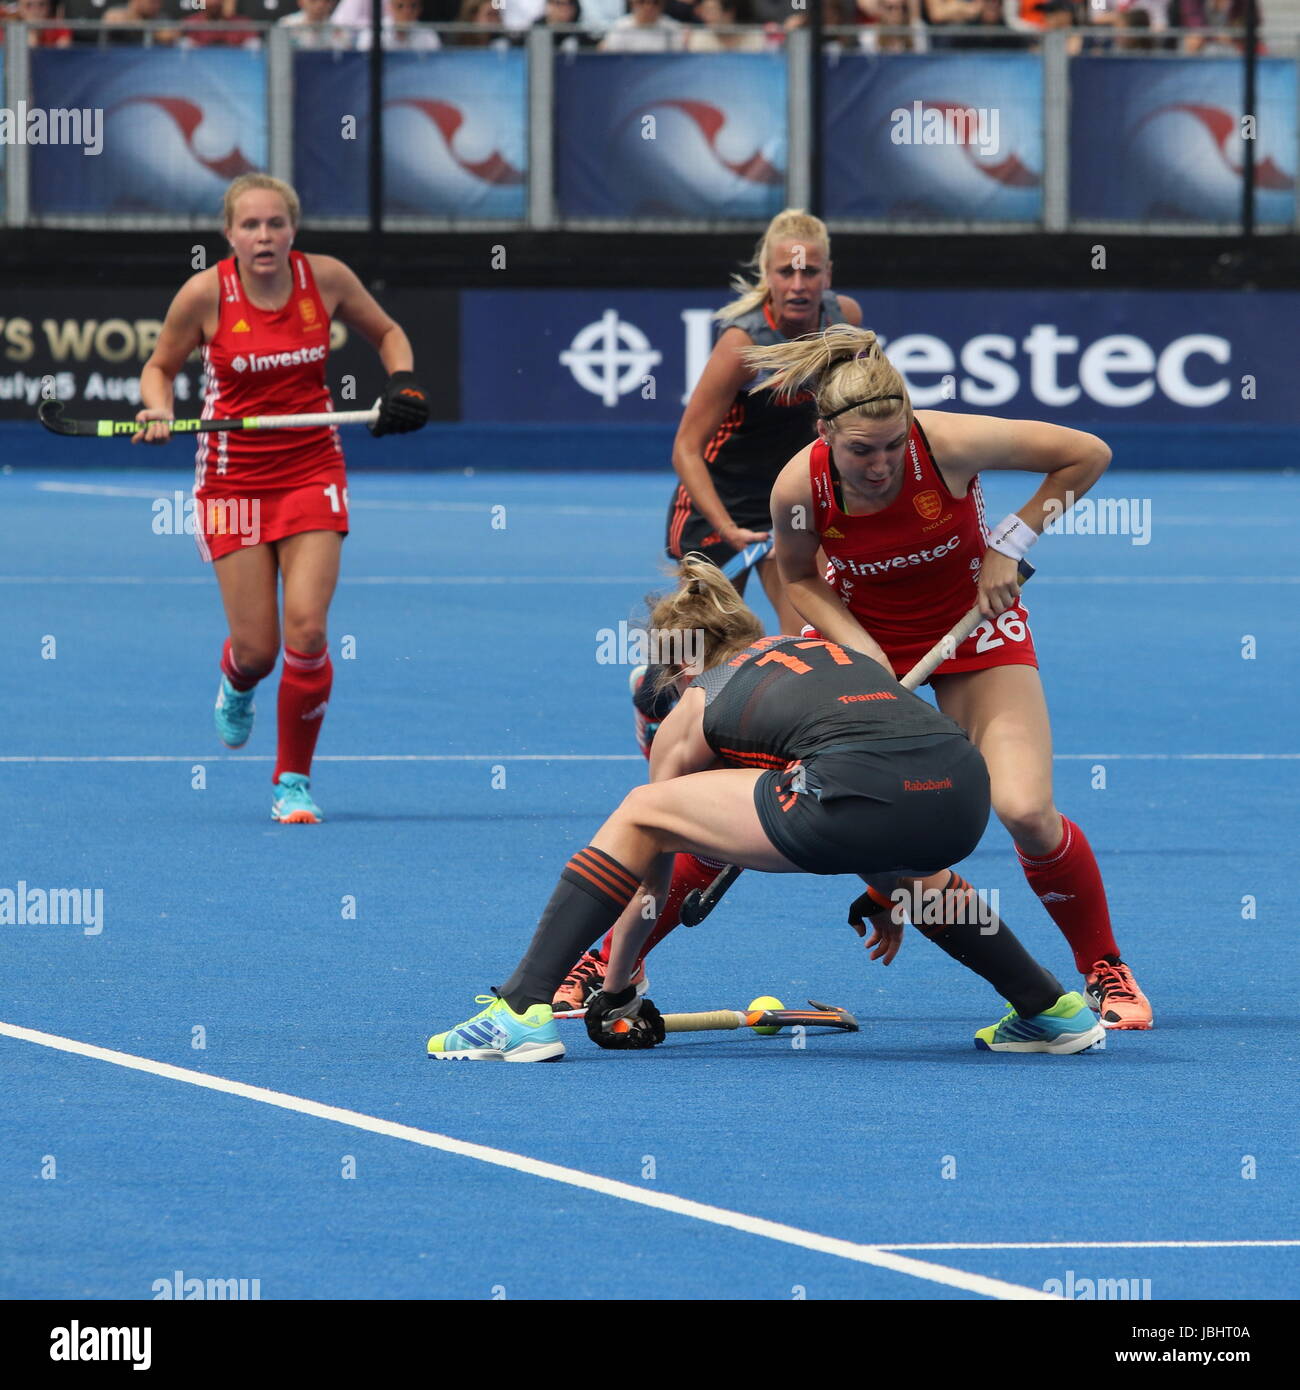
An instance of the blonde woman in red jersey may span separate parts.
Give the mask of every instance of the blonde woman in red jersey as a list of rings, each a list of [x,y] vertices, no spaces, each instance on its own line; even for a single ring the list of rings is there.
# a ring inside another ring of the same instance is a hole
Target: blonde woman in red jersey
[[[1119,955],[1099,868],[1082,830],[1059,813],[1053,802],[1051,729],[1026,613],[1019,601],[1018,563],[1051,518],[1087,492],[1109,465],[1110,449],[1093,435],[1046,423],[912,409],[905,383],[870,331],[841,325],[801,341],[748,350],[747,361],[767,375],[761,389],[784,393],[812,390],[816,397],[818,439],[795,455],[777,479],[772,496],[776,557],[786,594],[817,636],[866,653],[901,676],[962,617],[976,596],[986,619],[931,679],[940,709],[967,732],[988,763],[993,809],[1012,836],[1027,880],[1065,936],[1104,1024],[1113,1028],[1146,1029],[1152,1025],[1152,1008]],[[1046,475],[1026,504],[990,531],[986,524],[978,473],[991,468]],[[820,546],[830,561],[824,578],[816,557]]]
[[[283,823],[315,823],[324,818],[310,795],[310,766],[333,681],[327,645],[327,614],[338,577],[342,540],[348,530],[347,480],[337,428],[253,433],[201,434],[196,459],[197,538],[203,558],[214,564],[228,624],[216,710],[217,731],[228,747],[241,747],[252,732],[254,687],[273,669],[283,633],[284,665],[278,696],[278,740],[272,818]],[[331,319],[337,317],[373,344],[388,374],[375,434],[408,432],[427,423],[429,402],[413,377],[410,341],[345,264],[333,258],[292,251],[301,209],[291,186],[263,174],[237,178],[225,193],[225,230],[233,255],[190,279],[175,297],[141,379],[141,429],[132,442],[166,443],[173,411],[173,380],[191,353],[201,346],[207,376],[203,415],[218,418],[327,412],[333,408],[325,378]],[[283,583],[283,621],[277,601]]]

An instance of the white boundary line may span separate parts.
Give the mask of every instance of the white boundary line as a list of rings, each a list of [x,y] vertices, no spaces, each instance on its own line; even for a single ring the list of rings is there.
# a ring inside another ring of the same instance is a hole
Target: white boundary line
[[[1280,1239],[1276,1240],[1189,1240],[1185,1241],[1051,1242],[931,1243],[875,1245],[873,1249],[893,1251],[966,1251],[1122,1249],[1224,1249],[1247,1248],[1280,1248],[1300,1246],[1300,1239]]]
[[[998,1299],[1025,1301],[1063,1301],[1058,1295],[884,1251],[877,1247],[843,1240],[664,1193],[654,1192],[578,1170],[282,1093],[0,1021],[0,1035],[311,1116],[659,1210],[809,1250]]]
[[[36,491],[59,494],[170,501],[176,491],[189,495],[185,488],[170,488],[43,481],[35,484]],[[358,498],[349,502],[352,509],[479,513],[490,513],[493,503],[488,501],[457,501],[434,499]],[[515,500],[505,504],[512,510],[560,515],[589,516],[661,516],[663,509],[659,507],[586,506]],[[1160,515],[1158,519],[1160,526],[1237,526],[1257,529],[1262,526],[1294,526],[1294,519],[1285,515],[1251,516],[1223,516],[1188,514]]]
[[[36,490],[49,493],[133,499],[162,500],[170,504],[177,492],[186,500],[193,494],[187,487],[163,488],[57,482],[36,483]],[[362,509],[491,514],[494,503],[490,501],[456,501],[353,498],[349,503],[350,510]],[[628,507],[571,505],[515,500],[500,504],[518,512],[581,516],[662,516],[663,507]],[[1292,525],[1286,517],[1260,517],[1253,524]],[[1202,524],[1228,524],[1221,518],[1206,517]],[[1237,524],[1248,525],[1248,518],[1237,518]],[[354,477],[351,484],[355,491],[356,481]]]
[[[339,583],[344,586],[382,586],[405,587],[539,585],[651,585],[656,583],[652,575],[499,575],[341,576]],[[137,586],[212,586],[212,575],[206,573],[185,576],[171,575],[149,576],[46,576],[0,575],[1,585],[48,585]]]
[[[566,762],[644,762],[640,754],[569,754],[457,753],[438,754],[315,755],[314,761],[320,763],[459,763]],[[0,755],[0,764],[80,763],[263,763],[276,761],[273,755],[213,754],[198,753],[189,755]],[[1055,761],[1193,761],[1300,762],[1300,753],[1103,753],[1053,754]]]

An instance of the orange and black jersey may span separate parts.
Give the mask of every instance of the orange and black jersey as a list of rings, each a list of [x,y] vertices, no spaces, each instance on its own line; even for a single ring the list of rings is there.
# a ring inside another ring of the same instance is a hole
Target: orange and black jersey
[[[787,462],[816,436],[814,393],[806,390],[790,401],[778,400],[770,391],[751,392],[752,381],[738,392],[726,417],[702,452],[720,498],[742,509],[745,502],[755,500],[765,510],[776,477]],[[743,329],[757,347],[787,341],[777,328],[767,304],[718,328],[720,332],[729,326]],[[829,291],[823,293],[819,329],[845,321],[836,295]]]
[[[706,703],[703,730],[706,741],[720,757],[740,766],[778,769],[828,749],[887,740],[908,740],[939,734],[965,736],[955,723],[907,690],[873,659],[821,639],[770,635],[704,673],[692,683],[705,691]]]

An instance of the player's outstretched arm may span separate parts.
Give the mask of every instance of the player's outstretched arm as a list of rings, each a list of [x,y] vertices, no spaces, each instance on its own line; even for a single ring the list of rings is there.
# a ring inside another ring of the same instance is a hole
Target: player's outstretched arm
[[[614,925],[605,988],[607,992],[616,993],[627,985],[638,954],[654,928],[667,897],[675,855],[670,853],[658,856],[636,895]],[[704,691],[689,688],[662,723],[651,750],[650,782],[659,782],[711,769],[719,762],[703,735]]]

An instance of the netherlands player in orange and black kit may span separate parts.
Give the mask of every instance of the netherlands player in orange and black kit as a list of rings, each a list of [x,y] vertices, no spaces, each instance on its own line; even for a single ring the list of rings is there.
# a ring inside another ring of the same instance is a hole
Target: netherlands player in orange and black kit
[[[901,676],[978,602],[986,619],[931,677],[938,706],[968,732],[990,768],[993,809],[1013,838],[1027,881],[1069,943],[1089,997],[1108,1027],[1140,1030],[1152,1026],[1152,1008],[1119,953],[1098,863],[1081,828],[1058,811],[1053,800],[1051,730],[1026,610],[1019,600],[1018,564],[1046,524],[1088,491],[1109,463],[1110,449],[1093,435],[1055,425],[911,408],[905,383],[870,331],[841,325],[802,342],[752,349],[746,359],[766,376],[763,390],[816,393],[819,438],[791,459],[772,494],[777,559],[787,593],[812,633],[873,656]],[[991,468],[1045,475],[1030,501],[993,528],[987,525],[978,473]],[[830,562],[824,577],[817,557],[820,549]]]
[[[569,859],[523,959],[483,1012],[428,1041],[428,1055],[438,1060],[551,1061],[564,1055],[549,1003],[569,960],[610,928],[614,937],[604,985],[587,1006],[587,1032],[598,1045],[614,1049],[646,1048],[664,1040],[663,1018],[633,983],[633,962],[656,923],[647,905],[663,902],[675,856],[698,853],[769,873],[857,874],[886,897],[941,869],[953,898],[969,902],[970,887],[944,868],[972,853],[984,832],[990,809],[988,774],[978,751],[951,720],[908,691],[872,658],[815,638],[764,636],[723,575],[703,556],[690,556],[681,564],[679,589],[658,603],[651,619],[656,630],[701,633],[700,650],[673,670],[683,697],[661,726],[652,751],[650,783],[633,789],[587,847]],[[953,911],[944,925],[918,928],[949,954],[988,980],[1016,1012],[975,1036],[988,1050],[1072,1053],[1104,1043],[1105,1034],[1078,993],[1067,994],[1000,923]],[[900,945],[902,926],[880,922],[872,943],[888,964]]]
[[[811,392],[787,401],[751,391],[756,376],[742,354],[754,346],[777,344],[838,322],[861,323],[861,308],[853,298],[831,292],[830,238],[825,223],[799,209],[785,209],[770,221],[750,263],[755,280],[734,279],[738,297],[716,314],[718,338],[688,402],[674,442],[673,463],[680,480],[668,508],[666,548],[670,560],[700,552],[721,566],[750,544],[766,539],[771,529],[770,496],[773,483],[790,456],[815,436],[815,410]],[[660,679],[662,669],[652,666],[631,672],[635,734],[642,753],[648,757],[655,730],[676,701],[675,688]],[[604,948],[578,959],[556,996],[556,1006],[579,1007],[603,977]],[[801,620],[782,593],[775,564],[769,557],[756,566],[781,630],[796,630]],[[712,880],[719,866],[703,864],[675,881],[674,894],[682,895]],[[743,595],[749,570],[736,577],[735,586]],[[661,914],[665,933],[672,911]]]
[[[229,747],[242,747],[252,730],[254,688],[273,668],[282,641],[277,586],[282,579],[284,666],[278,696],[278,740],[272,817],[283,823],[314,823],[323,818],[310,793],[311,762],[332,686],[326,624],[348,522],[347,480],[337,428],[314,428],[261,433],[217,432],[200,434],[196,461],[197,539],[202,557],[214,564],[228,623],[216,712],[217,731]],[[225,197],[225,230],[233,255],[190,279],[175,297],[141,381],[141,429],[132,442],[162,443],[168,440],[174,379],[193,350],[202,347],[206,383],[203,414],[210,418],[329,413],[333,409],[325,375],[332,319],[337,317],[373,344],[388,374],[375,435],[419,429],[428,419],[428,400],[412,374],[412,351],[407,337],[341,261],[291,250],[299,219],[299,202],[291,186],[265,175],[244,175],[232,183]]]
[[[691,552],[703,553],[721,566],[748,545],[767,538],[771,529],[770,488],[791,455],[815,436],[815,412],[811,392],[785,399],[752,392],[755,374],[743,355],[752,346],[778,344],[840,322],[861,323],[862,313],[857,301],[831,291],[830,238],[824,223],[799,209],[786,209],[771,220],[751,261],[756,279],[735,278],[738,297],[715,314],[718,338],[686,406],[674,443],[673,464],[680,481],[668,508],[666,551],[672,560]],[[775,566],[768,560],[758,570],[783,630],[795,623],[797,615],[781,598]],[[747,572],[735,582],[743,594]]]

